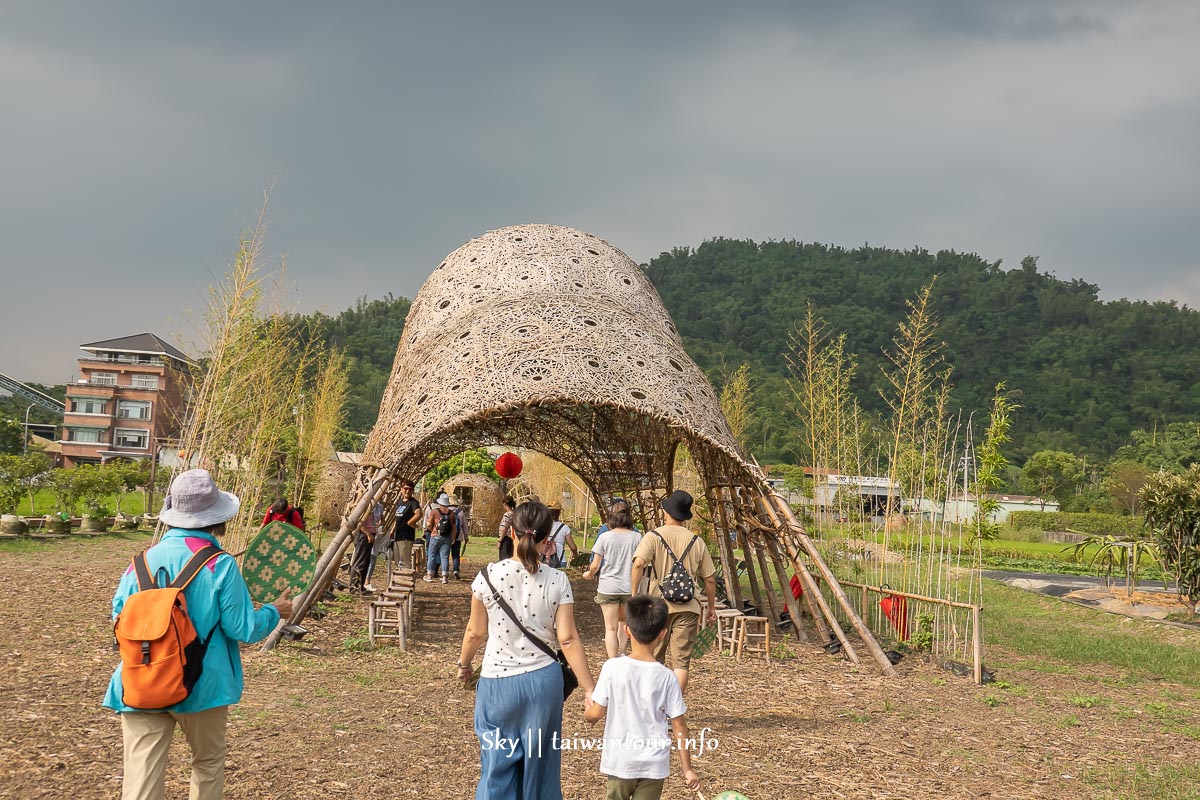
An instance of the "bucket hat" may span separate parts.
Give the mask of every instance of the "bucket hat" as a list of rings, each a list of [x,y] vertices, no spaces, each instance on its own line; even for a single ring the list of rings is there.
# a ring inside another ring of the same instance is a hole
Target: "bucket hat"
[[[683,521],[690,520],[693,516],[692,512],[693,498],[687,491],[677,490],[661,501],[661,507],[672,519]]]
[[[436,500],[436,504],[443,507],[450,507],[450,502],[449,497],[446,493],[442,493],[438,495]]]
[[[173,480],[159,516],[163,523],[175,528],[194,530],[225,522],[237,515],[240,507],[240,499],[233,494],[219,490],[209,472],[203,469],[195,469],[180,473]]]

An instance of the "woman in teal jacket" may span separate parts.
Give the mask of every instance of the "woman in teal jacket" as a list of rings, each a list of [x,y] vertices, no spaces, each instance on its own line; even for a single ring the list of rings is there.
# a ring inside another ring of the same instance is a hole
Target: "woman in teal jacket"
[[[224,739],[229,705],[239,702],[244,687],[238,642],[254,642],[263,638],[291,613],[291,601],[283,600],[255,609],[234,557],[224,552],[211,558],[184,591],[189,616],[200,638],[209,637],[201,675],[186,700],[160,711],[143,711],[124,705],[120,664],[110,682],[103,705],[120,713],[124,739],[123,800],[150,800],[163,797],[167,755],[176,724],[182,729],[192,748],[191,797],[209,800],[222,797],[226,746]],[[240,504],[236,496],[219,490],[206,470],[191,470],[176,476],[159,518],[171,527],[159,543],[145,553],[149,569],[157,586],[166,586],[198,550],[218,544],[226,522],[237,514]],[[127,599],[139,589],[132,564],[120,581],[112,603],[114,620],[120,614]]]

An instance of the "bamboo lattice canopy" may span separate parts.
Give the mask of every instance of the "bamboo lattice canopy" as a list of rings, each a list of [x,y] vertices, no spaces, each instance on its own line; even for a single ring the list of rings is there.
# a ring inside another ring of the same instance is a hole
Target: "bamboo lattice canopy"
[[[512,445],[540,451],[572,467],[596,493],[669,488],[676,445],[684,442],[698,459],[707,479],[756,483],[762,476],[741,454],[708,381],[686,353],[681,340],[654,287],[636,263],[607,242],[571,228],[529,224],[494,230],[460,247],[435,269],[413,302],[375,429],[367,446],[367,458],[387,465],[396,474],[416,478],[442,458],[467,448],[488,444]]]

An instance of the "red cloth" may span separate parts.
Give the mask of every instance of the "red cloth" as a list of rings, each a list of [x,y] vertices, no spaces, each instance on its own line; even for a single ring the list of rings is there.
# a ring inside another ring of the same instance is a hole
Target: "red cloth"
[[[909,623],[907,611],[907,597],[889,595],[880,600],[880,607],[884,614],[892,624],[896,631],[900,641],[907,641],[909,637]]]
[[[797,575],[793,575],[790,580],[789,583],[793,597],[797,600],[801,599],[803,592],[802,584]]]
[[[274,521],[282,521],[295,527],[301,530],[305,529],[304,521],[297,510],[293,507],[289,506],[282,514],[277,514],[269,509],[263,520],[263,526]]]

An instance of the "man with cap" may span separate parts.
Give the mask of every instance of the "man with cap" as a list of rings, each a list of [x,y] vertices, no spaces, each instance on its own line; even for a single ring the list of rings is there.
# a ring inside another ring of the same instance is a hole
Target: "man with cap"
[[[656,660],[673,668],[682,690],[686,690],[691,654],[701,625],[698,595],[699,583],[703,583],[708,605],[707,625],[715,623],[715,604],[716,596],[715,565],[705,543],[683,525],[692,518],[693,497],[688,493],[678,489],[660,503],[668,522],[644,536],[634,555],[631,573],[631,586],[639,587],[645,569],[650,568],[649,591],[650,595],[662,595],[662,581],[670,575],[677,559],[692,581],[693,597],[685,602],[673,602],[664,597],[668,605],[667,635],[659,643]]]
[[[565,568],[568,563],[565,558],[565,552],[569,547],[573,559],[578,556],[578,548],[574,540],[571,529],[567,523],[561,520],[562,508],[561,503],[557,500],[552,500],[546,506],[551,512],[553,520],[551,534],[546,541],[546,563],[555,568]]]
[[[201,674],[185,701],[151,713],[125,705],[120,664],[110,682],[103,704],[120,714],[124,741],[122,798],[136,800],[163,797],[168,753],[176,724],[183,730],[192,750],[191,800],[215,800],[223,795],[228,709],[242,698],[243,678],[238,642],[253,643],[263,638],[292,613],[292,601],[283,598],[256,610],[234,557],[222,551],[212,557],[183,591],[188,615],[200,637],[208,637]],[[198,469],[182,472],[173,481],[158,518],[169,527],[158,544],[145,551],[147,567],[157,586],[167,586],[199,550],[209,546],[219,547],[227,522],[237,514],[241,503],[235,495],[219,490],[207,470]],[[120,581],[111,605],[114,619],[120,614],[127,600],[140,588],[132,564]]]
[[[450,557],[451,545],[457,537],[458,527],[458,519],[457,512],[451,508],[449,496],[445,493],[440,493],[437,498],[431,513],[427,532],[430,537],[427,552],[427,573],[424,577],[424,582],[434,582],[434,569],[440,565],[441,583],[447,583],[450,570]]]

